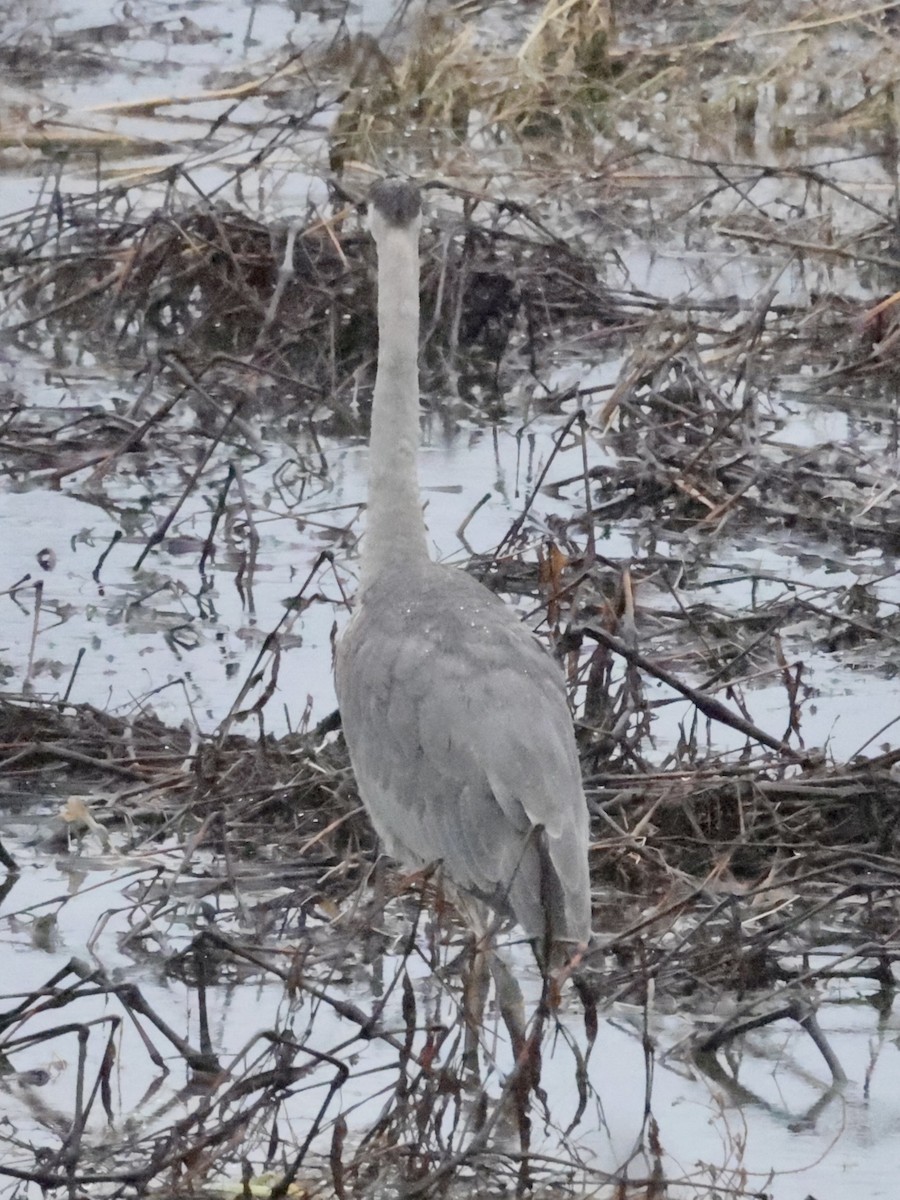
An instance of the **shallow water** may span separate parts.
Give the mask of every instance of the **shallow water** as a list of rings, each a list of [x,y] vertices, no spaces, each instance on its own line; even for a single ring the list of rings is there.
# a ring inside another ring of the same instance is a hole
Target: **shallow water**
[[[300,590],[313,601],[284,627],[278,689],[267,710],[267,729],[277,734],[296,727],[304,715],[317,722],[334,707],[330,637],[349,615],[343,597],[355,591],[356,543],[366,494],[366,444],[319,439],[318,448],[261,433],[261,457],[243,467],[258,548],[249,566],[246,514],[239,510],[215,534],[213,553],[201,574],[199,565],[230,459],[227,447],[216,453],[159,546],[135,569],[136,560],[184,487],[183,473],[153,462],[114,473],[97,492],[82,485],[86,472],[69,475],[60,492],[34,486],[41,474],[23,477],[24,490],[7,487],[0,510],[0,532],[6,548],[0,565],[0,597],[4,605],[4,637],[0,652],[10,685],[127,713],[146,703],[173,725],[187,718],[208,733],[227,715],[268,634],[285,615],[285,607]],[[471,552],[490,553],[501,541],[531,494],[568,416],[563,413],[489,427],[425,419],[420,472],[432,552],[443,561],[463,563]],[[900,570],[894,560],[874,548],[843,555],[802,535],[784,535],[780,543],[749,530],[705,548],[702,541],[656,538],[654,551],[672,561],[695,562],[690,582],[677,591],[680,604],[710,604],[724,621],[762,612],[781,597],[827,608],[829,593],[863,581],[886,611],[900,609]],[[826,747],[839,759],[853,755],[874,732],[869,708],[847,702],[863,686],[873,706],[889,715],[895,689],[892,672],[878,673],[878,649],[835,655],[822,644],[822,627],[797,619],[780,630],[788,656],[802,660],[810,693],[801,717],[806,745]],[[556,453],[543,489],[532,509],[529,535],[534,545],[581,500],[582,445],[572,437]],[[787,698],[777,670],[751,680],[747,700],[755,721],[775,737],[787,726]],[[816,445],[828,433],[851,445],[844,414],[820,408],[786,413],[783,442]],[[16,382],[33,403],[53,408],[72,404],[71,384],[48,383],[35,361],[16,360]],[[630,520],[604,530],[597,550],[614,561],[642,563],[643,526]],[[655,733],[662,748],[673,744],[692,707],[659,684],[649,684],[651,699],[669,701],[655,713]],[[676,599],[650,581],[637,587],[637,605],[648,610],[648,631],[677,608]],[[122,392],[94,379],[79,390],[79,402],[111,412]],[[599,467],[615,458],[601,432],[588,439],[588,466]],[[741,749],[744,737],[722,726],[711,735],[718,750]],[[322,550],[335,553],[335,570],[325,565],[308,581]],[[35,638],[35,581],[43,588]],[[309,477],[299,463],[316,460],[317,476]],[[557,489],[554,481],[572,478],[576,483]]]
[[[260,74],[260,65],[291,53],[300,58],[330,44],[341,28],[351,35],[379,35],[395,13],[394,0],[367,0],[362,4],[311,5],[237,0],[202,0],[183,9],[142,0],[129,4],[126,18],[112,0],[90,0],[68,8],[54,0],[34,0],[4,16],[4,41],[34,55],[36,66],[27,88],[4,88],[0,80],[0,117],[9,108],[8,125],[22,130],[23,140],[33,131],[53,133],[58,120],[62,144],[84,149],[88,162],[66,172],[66,192],[90,195],[96,186],[96,165],[90,162],[90,141],[94,137],[105,152],[101,170],[108,179],[145,180],[142,202],[150,209],[166,194],[167,186],[158,173],[191,157],[193,183],[218,200],[278,213],[305,211],[310,199],[322,203],[328,195],[323,182],[300,168],[301,156],[315,157],[332,116],[327,107],[311,127],[298,129],[282,161],[270,160],[258,171],[250,162],[266,140],[265,123],[274,115],[271,105],[259,95],[215,96]],[[19,166],[13,151],[4,165],[0,217],[29,210],[43,190],[48,168],[46,162]],[[306,103],[302,76],[292,84],[300,112]],[[233,170],[237,161],[247,164],[239,189],[234,188]],[[45,71],[40,64],[52,51],[55,70]],[[211,132],[223,121],[229,136]],[[116,110],[141,101],[146,109]],[[246,128],[244,139],[235,141],[234,131]],[[184,196],[197,196],[188,186]]]
[[[136,571],[134,563],[182,490],[190,464],[139,457],[92,489],[83,469],[52,483],[55,468],[9,475],[0,493],[0,600],[4,606],[0,664],[8,687],[131,714],[150,707],[166,721],[212,731],[231,711],[267,636],[326,549],[336,556],[303,589],[310,602],[283,630],[278,690],[266,710],[266,729],[275,734],[324,717],[334,707],[330,640],[354,589],[367,449],[359,439],[309,441],[260,424],[253,428],[261,454],[241,454],[250,512],[231,511],[203,574],[198,565],[232,452],[220,446],[162,543]],[[258,126],[304,104],[301,92],[280,107],[258,98],[190,100],[201,92],[235,83],[241,70],[333,36],[342,17],[352,32],[380,32],[393,12],[379,0],[321,16],[308,7],[215,0],[183,11],[138,2],[124,23],[117,7],[99,2],[64,10],[48,0],[9,13],[5,36],[30,40],[44,54],[49,36],[71,39],[69,66],[42,74],[27,105],[49,117],[59,102],[76,128],[130,139],[101,163],[101,180],[147,178],[135,201],[151,210],[167,189],[157,170],[187,160],[197,185],[247,211],[281,217],[327,197],[322,177],[310,170],[334,112],[328,108],[283,151],[234,183],[234,166],[251,161],[267,132]],[[655,1063],[650,1100],[668,1176],[713,1185],[763,1191],[780,1200],[843,1200],[850,1187],[865,1197],[895,1197],[894,1139],[900,1131],[900,1102],[894,1082],[899,1022],[854,980],[820,994],[819,1020],[850,1081],[835,1092],[818,1051],[800,1027],[783,1022],[747,1036],[719,1057],[726,1075],[710,1079],[681,1050],[686,1039],[722,1014],[672,1010],[664,995],[648,1019]],[[266,906],[291,895],[290,883],[257,864],[238,864],[235,890],[202,855],[183,868],[183,845],[128,846],[120,831],[109,853],[89,834],[78,851],[44,841],[57,802],[41,808],[10,793],[0,797],[0,837],[24,869],[0,903],[0,954],[7,968],[0,1013],[78,957],[138,986],[174,1030],[197,1044],[200,1022],[197,990],[164,973],[163,962],[205,926],[244,933],[256,918],[285,960],[308,939],[334,946],[310,974],[333,995],[371,1011],[402,966],[394,945],[377,964],[322,910],[272,936]],[[654,550],[694,572],[676,596],[651,579],[637,586],[638,617],[650,632],[683,605],[709,604],[727,622],[787,596],[828,609],[828,595],[862,581],[888,614],[900,607],[898,563],[880,550],[841,551],[807,536],[736,528],[706,547],[701,536],[658,536]],[[421,471],[433,552],[451,563],[495,548],[519,514],[573,406],[535,417],[526,384],[502,425],[426,417]],[[829,290],[869,304],[893,278],[888,267],[755,252],[727,232],[736,192],[725,188],[708,207],[700,241],[660,228],[657,242],[614,239],[607,283],[669,299],[753,302],[771,286],[777,304],[800,305]],[[321,1003],[259,971],[207,988],[212,1049],[239,1074],[242,1050],[264,1029],[287,1030],[317,1052],[335,1050],[351,1069],[314,1147],[317,1165],[328,1172],[329,1141],[339,1112],[347,1117],[351,1148],[380,1112],[396,1071],[396,1054]],[[595,1190],[597,1172],[622,1169],[640,1141],[645,1094],[644,1012],[618,1004],[604,1013],[590,1063],[590,1103],[579,1127],[562,1137],[575,1108],[573,1054],[564,1036],[546,1040],[543,1079],[553,1120],[536,1122],[534,1149],[584,1164],[574,1190]],[[875,649],[827,650],[820,625],[797,616],[781,632],[787,658],[803,662],[802,736],[838,760],[897,741],[897,690],[892,668]],[[110,1125],[96,1104],[88,1130],[97,1145],[148,1138],[199,1103],[181,1056],[154,1034],[166,1075],[126,1019],[117,1033]],[[16,1049],[0,1086],[19,1145],[0,1128],[0,1165],[28,1165],[28,1146],[57,1145],[75,1107],[77,1039],[72,1032]],[[851,447],[892,479],[897,464],[875,416],[838,394],[823,401],[806,364],[791,363],[768,398],[775,439],[786,447]],[[113,415],[134,402],[141,384],[94,359],[72,340],[32,352],[4,347],[0,375],[33,405],[63,411],[84,405]],[[563,347],[534,398],[574,385],[588,393],[588,462],[595,469],[620,463],[596,410],[628,365],[620,354]],[[581,504],[582,447],[573,440],[558,455],[530,516],[533,543]],[[455,974],[435,979],[425,930],[406,961],[420,1014],[453,1023],[459,1003]],[[0,215],[29,210],[54,176],[56,161],[11,156],[3,160]],[[744,682],[743,695],[757,725],[780,738],[789,721],[784,685],[769,672]],[[818,152],[850,194],[865,198],[885,188],[884,164],[823,145]],[[650,699],[671,701],[655,711],[655,750],[661,760],[693,718],[691,706],[650,681]],[[317,1066],[280,1117],[298,1145],[333,1077]],[[597,550],[619,563],[641,563],[647,529],[635,521],[613,524]],[[115,1002],[98,996],[28,1019],[27,1032],[113,1015]],[[761,208],[797,206],[809,182],[760,175],[745,192]],[[490,1095],[496,1098],[512,1060],[496,1013],[486,1028]],[[64,192],[89,195],[96,186],[94,162],[88,157],[67,167]],[[719,724],[702,730],[712,750],[740,754],[745,738]],[[521,946],[508,949],[532,1006],[539,982]],[[834,193],[835,223],[844,230],[871,216]],[[185,100],[119,115],[101,106],[160,96]],[[561,1017],[566,1036],[585,1046],[579,1007],[573,997]],[[107,1026],[88,1036],[87,1079],[99,1071]],[[247,1153],[259,1171],[268,1130],[256,1125],[247,1132]],[[387,921],[398,939],[410,916],[398,903]],[[397,988],[385,1017],[403,1030]],[[756,148],[772,151],[761,108]],[[630,1164],[635,1178],[653,1165],[644,1150]],[[102,70],[84,65],[91,53],[103,57]],[[228,110],[219,141],[210,128]],[[248,529],[260,536],[253,559]]]
[[[798,1026],[781,1021],[721,1052],[722,1078],[708,1078],[677,1047],[711,1019],[700,1012],[649,1015],[654,1067],[649,1099],[669,1177],[726,1184],[746,1172],[746,1185],[783,1200],[843,1200],[849,1176],[867,1197],[892,1197],[893,1139],[900,1130],[900,1101],[892,1081],[900,1017],[878,1013],[857,990],[834,986],[819,1007],[819,1021],[850,1080],[844,1088],[831,1091],[825,1063]],[[0,837],[24,870],[0,904],[0,944],[8,972],[0,1009],[42,985],[74,956],[102,966],[112,980],[136,983],[153,1009],[180,1035],[198,1043],[197,991],[160,975],[151,947],[159,939],[169,954],[186,944],[203,920],[185,897],[194,892],[217,927],[225,931],[239,920],[234,894],[209,882],[208,861],[196,859],[143,930],[150,943],[134,939],[136,926],[154,907],[137,899],[160,868],[169,874],[181,858],[177,847],[104,855],[89,834],[81,849],[50,854],[31,844],[50,829],[52,808],[31,808],[3,819]],[[542,1077],[552,1121],[536,1121],[533,1149],[537,1153],[579,1155],[583,1164],[582,1188],[592,1189],[597,1172],[621,1170],[630,1159],[629,1176],[640,1179],[651,1159],[639,1152],[645,1092],[644,1013],[630,1006],[615,1005],[603,1014],[589,1066],[590,1099],[584,1117],[568,1137],[563,1133],[577,1110],[573,1057],[565,1037],[546,1036]],[[246,1044],[261,1030],[280,1030],[324,1053],[345,1045],[358,1029],[300,990],[291,1000],[281,983],[262,976],[206,988],[212,1049],[239,1076]],[[126,1147],[135,1136],[147,1137],[199,1103],[179,1056],[144,1022],[171,1073],[155,1068],[130,1021],[126,1020],[116,1038],[116,1065],[112,1075],[112,1125],[96,1105],[86,1135],[101,1145]],[[0,1078],[5,1110],[20,1137],[39,1145],[54,1140],[49,1130],[71,1110],[77,1058],[73,1032],[15,1050],[9,1061],[18,1076]],[[423,928],[420,954],[367,966],[353,956],[341,972],[325,977],[328,992],[371,1011],[385,982],[404,968],[412,981],[420,1013],[433,1021],[455,1020],[459,986],[452,972],[439,983],[428,968],[427,931]],[[355,1042],[346,1080],[309,1159],[325,1171],[332,1122],[343,1112],[349,1125],[348,1146],[367,1129],[384,1105],[397,1054],[377,1039]],[[279,1120],[298,1144],[323,1099],[333,1072],[325,1065],[285,1100]],[[116,1002],[95,997],[32,1017],[17,1032],[32,1034],[76,1020],[84,1022],[115,1014]],[[485,1038],[492,1066],[485,1086],[495,1098],[511,1062],[503,1028],[495,1014],[487,1021]],[[237,870],[239,904],[251,910],[279,889],[240,863]],[[507,949],[531,1006],[539,986],[525,950]],[[570,996],[560,1015],[565,1036],[585,1050],[578,1002]],[[86,1078],[91,1081],[100,1067],[107,1030],[100,1024],[89,1033]],[[305,935],[280,937],[278,951],[288,956],[304,937],[329,928],[324,913],[313,913]],[[22,1167],[28,1156],[0,1137],[0,1163]],[[398,991],[383,1016],[386,1027],[404,1028]],[[262,1149],[253,1136],[246,1152],[259,1171]],[[339,924],[330,937],[343,938]]]

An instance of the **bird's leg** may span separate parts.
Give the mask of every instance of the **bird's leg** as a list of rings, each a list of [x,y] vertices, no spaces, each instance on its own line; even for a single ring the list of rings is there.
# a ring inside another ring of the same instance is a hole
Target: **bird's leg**
[[[379,854],[369,876],[371,886],[366,916],[367,928],[364,941],[366,961],[377,963],[380,970],[387,940],[383,930],[384,924],[383,920],[386,901],[386,860],[384,854]]]
[[[463,1013],[465,1024],[464,1054],[463,1059],[465,1072],[474,1082],[478,1081],[480,1070],[479,1057],[480,1037],[487,1000],[490,977],[490,945],[476,935],[473,940],[470,964],[463,974]]]
[[[495,987],[498,1007],[509,1034],[514,1055],[517,1062],[525,1048],[526,1038],[526,1022],[524,1001],[521,989],[510,967],[497,950],[493,949],[490,953],[490,968]]]
[[[531,1110],[533,1093],[543,1098],[540,1088],[541,1058],[544,1021],[541,1009],[536,1015],[530,1030],[526,1026],[525,1006],[522,992],[515,974],[501,954],[495,950],[491,959],[491,968],[500,1012],[509,1034],[514,1055],[513,1071],[507,1082],[507,1117],[517,1133],[520,1162],[520,1183],[525,1184],[524,1190],[530,1190],[530,1172],[529,1167],[532,1129]]]

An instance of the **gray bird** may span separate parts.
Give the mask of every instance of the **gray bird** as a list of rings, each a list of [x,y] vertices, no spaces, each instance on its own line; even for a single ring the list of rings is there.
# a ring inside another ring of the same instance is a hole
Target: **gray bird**
[[[336,687],[343,727],[360,795],[387,853],[414,870],[439,862],[468,919],[483,933],[489,928],[491,911],[514,920],[525,930],[543,964],[559,963],[590,938],[589,823],[561,669],[504,602],[462,571],[434,563],[429,557],[418,482],[419,410],[418,366],[420,193],[413,184],[388,178],[372,186],[369,201],[370,227],[378,252],[378,363],[372,410],[367,525],[361,552],[361,579],[354,613],[336,649]]]

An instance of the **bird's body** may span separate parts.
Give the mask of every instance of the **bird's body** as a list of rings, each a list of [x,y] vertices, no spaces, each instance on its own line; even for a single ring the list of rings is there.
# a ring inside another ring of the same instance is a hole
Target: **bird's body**
[[[416,470],[418,442],[418,193],[412,185],[388,180],[372,189],[372,227],[379,251],[379,363],[373,404],[368,522],[362,553],[362,579],[356,610],[339,643],[336,660],[336,685],[343,727],[361,797],[389,854],[413,869],[440,862],[447,879],[462,897],[515,918],[529,937],[559,956],[589,939],[588,817],[561,671],[515,614],[486,588],[462,572],[436,564],[428,558]]]
[[[516,919],[530,938],[582,942],[588,938],[590,915],[586,860],[587,814],[561,675],[531,634],[494,595],[464,573],[425,561],[377,581],[368,592],[343,640],[337,673],[342,717],[362,797],[388,852],[400,862],[419,868],[440,860],[455,888]],[[544,867],[536,827],[542,825],[547,854]],[[577,797],[583,808],[561,802],[563,797]]]

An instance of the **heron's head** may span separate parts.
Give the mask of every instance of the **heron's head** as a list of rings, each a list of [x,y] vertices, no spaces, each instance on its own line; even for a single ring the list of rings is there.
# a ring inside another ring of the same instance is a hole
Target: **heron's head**
[[[370,190],[368,200],[370,230],[377,243],[391,230],[417,232],[421,222],[421,195],[417,185],[401,179],[388,177],[375,183]]]

